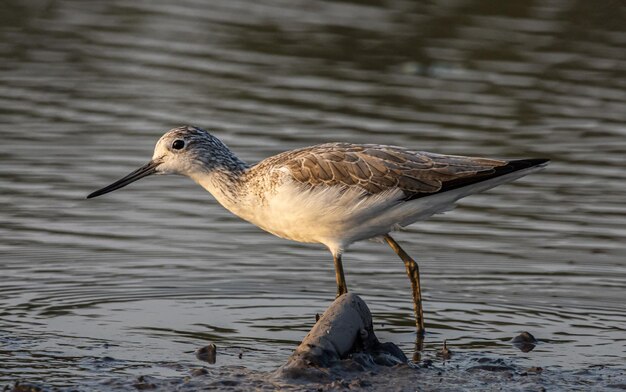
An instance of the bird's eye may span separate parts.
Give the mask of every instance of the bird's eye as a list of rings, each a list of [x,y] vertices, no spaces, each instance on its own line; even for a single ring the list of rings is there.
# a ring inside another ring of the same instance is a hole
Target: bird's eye
[[[185,147],[185,143],[183,140],[177,139],[179,140],[175,140],[172,145],[172,148],[176,150],[180,150]]]

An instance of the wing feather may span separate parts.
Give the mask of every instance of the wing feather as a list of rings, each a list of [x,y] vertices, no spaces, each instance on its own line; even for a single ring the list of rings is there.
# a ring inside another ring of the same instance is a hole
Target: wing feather
[[[315,146],[287,152],[267,159],[256,166],[285,167],[295,181],[315,187],[322,186],[342,186],[348,188],[359,188],[368,194],[373,194],[400,189],[404,194],[406,199],[412,199],[444,191],[448,189],[479,181],[496,173],[497,169],[506,166],[509,162],[502,160],[437,154],[409,150],[400,147],[379,145],[364,145],[344,143],[334,143]]]

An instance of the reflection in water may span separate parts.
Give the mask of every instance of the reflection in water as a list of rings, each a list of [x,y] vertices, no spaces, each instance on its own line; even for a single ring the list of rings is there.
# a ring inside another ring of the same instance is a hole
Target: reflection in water
[[[198,365],[192,351],[212,340],[218,345],[218,365],[237,364],[257,369],[272,369],[283,360],[334,296],[333,268],[323,249],[279,240],[229,215],[204,192],[183,178],[150,178],[106,199],[83,200],[89,191],[146,162],[156,137],[169,128],[188,123],[209,128],[249,163],[290,148],[329,141],[384,143],[443,153],[514,158],[544,156],[554,160],[548,171],[464,200],[460,209],[412,227],[397,239],[421,264],[428,332],[422,357],[433,357],[445,338],[452,350],[491,352],[534,365],[571,368],[624,361],[625,215],[624,202],[626,30],[619,2],[576,1],[522,2],[460,1],[437,5],[421,2],[253,2],[241,1],[127,2],[119,1],[5,1],[0,16],[0,133],[0,251],[0,381],[21,377],[56,384],[113,374],[180,374],[184,365]],[[411,305],[402,264],[381,244],[356,244],[343,262],[353,290],[364,295],[373,312],[381,340],[395,342],[411,353],[414,341]],[[509,341],[522,331],[530,331],[540,342],[531,353],[520,353]]]

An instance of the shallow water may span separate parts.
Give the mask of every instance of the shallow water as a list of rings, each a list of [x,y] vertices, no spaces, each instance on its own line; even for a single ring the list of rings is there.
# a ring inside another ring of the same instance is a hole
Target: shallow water
[[[326,249],[277,239],[232,216],[190,180],[174,177],[150,178],[110,195],[87,201],[84,195],[121,177],[149,159],[156,139],[166,130],[184,123],[210,129],[250,163],[286,149],[329,141],[384,143],[444,153],[501,157],[547,157],[553,160],[548,170],[462,201],[456,210],[411,227],[396,238],[420,263],[424,289],[427,334],[424,353],[434,352],[445,338],[455,350],[512,357],[519,363],[562,370],[625,363],[626,193],[626,26],[621,2],[560,1],[526,2],[451,1],[435,6],[411,2],[201,1],[4,1],[0,15],[0,286],[0,383],[20,378],[64,386],[119,375],[179,375],[183,365],[202,366],[191,351],[213,340],[218,346],[218,365],[243,365],[252,370],[272,370],[282,363],[335,295],[333,263]],[[412,352],[414,337],[410,290],[401,261],[382,243],[356,243],[345,256],[344,265],[351,290],[361,294],[371,307],[380,337]],[[525,329],[541,340],[535,351],[520,353],[509,340]]]

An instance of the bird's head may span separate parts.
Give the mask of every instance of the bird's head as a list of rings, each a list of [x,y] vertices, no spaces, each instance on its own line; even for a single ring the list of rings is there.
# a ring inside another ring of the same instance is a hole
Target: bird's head
[[[202,129],[190,126],[184,126],[167,131],[157,142],[150,162],[117,181],[88,195],[87,198],[93,198],[114,191],[142,178],[154,174],[179,174],[192,177],[198,173],[209,173],[218,169],[234,170],[242,164],[219,139]]]

